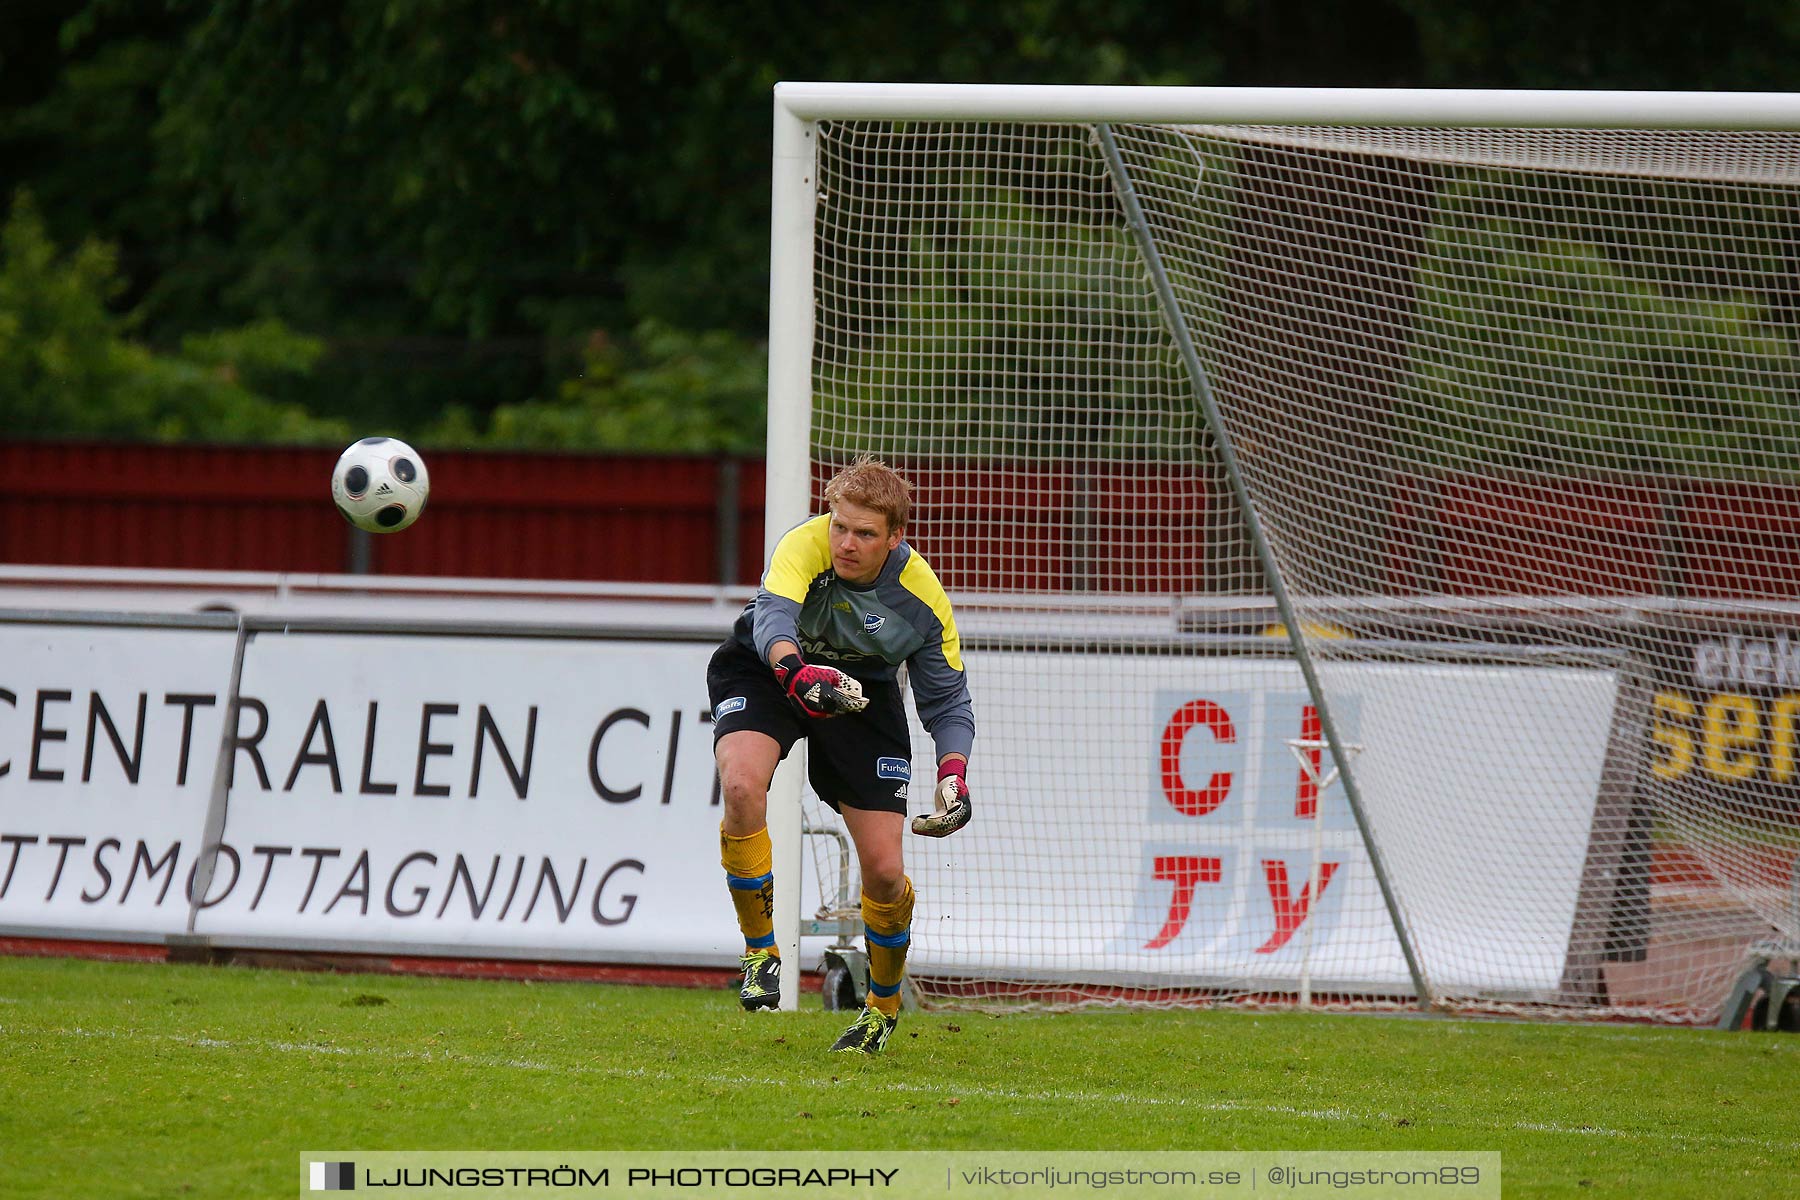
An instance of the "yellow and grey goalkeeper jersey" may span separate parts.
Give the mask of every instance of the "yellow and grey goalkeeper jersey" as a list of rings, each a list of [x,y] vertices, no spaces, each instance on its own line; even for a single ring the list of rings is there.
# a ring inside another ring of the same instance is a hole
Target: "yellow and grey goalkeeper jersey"
[[[928,563],[903,540],[889,555],[877,579],[865,586],[850,585],[833,571],[828,541],[829,514],[820,515],[787,532],[776,547],[758,593],[734,625],[733,637],[766,662],[770,646],[784,638],[796,642],[808,662],[837,667],[864,681],[891,681],[906,663],[920,719],[934,740],[939,757],[952,752],[968,756],[974,736],[973,710],[964,673],[959,638],[949,599]]]

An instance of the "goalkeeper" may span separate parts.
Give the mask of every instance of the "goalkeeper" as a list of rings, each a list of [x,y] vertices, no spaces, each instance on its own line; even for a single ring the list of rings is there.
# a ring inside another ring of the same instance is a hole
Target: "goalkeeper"
[[[841,815],[856,849],[862,882],[861,911],[867,939],[870,983],[867,1005],[831,1049],[872,1054],[880,1052],[896,1026],[915,895],[903,867],[902,840],[911,771],[911,741],[897,674],[906,665],[921,722],[934,739],[937,764],[935,811],[912,821],[914,833],[943,837],[967,825],[972,811],[965,775],[975,727],[951,604],[930,566],[903,538],[910,510],[910,485],[897,472],[864,454],[828,482],[825,493],[828,510],[785,533],[775,549],[758,593],[710,661],[707,676],[724,810],[721,832],[722,865],[746,945],[740,1000],[745,1009],[775,1008],[779,1001],[780,960],[774,937],[771,844],[766,825],[767,792],[775,769],[799,737],[809,738],[809,780],[819,797]]]

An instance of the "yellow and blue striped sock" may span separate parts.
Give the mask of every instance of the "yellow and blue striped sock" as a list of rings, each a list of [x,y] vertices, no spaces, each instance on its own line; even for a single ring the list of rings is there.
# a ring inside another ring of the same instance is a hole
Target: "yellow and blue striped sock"
[[[877,902],[864,893],[861,898],[861,910],[865,931],[869,964],[869,993],[867,1004],[889,1017],[897,1016],[900,1004],[900,987],[910,940],[910,926],[914,907],[915,895],[910,879],[905,879],[903,892],[899,899],[887,903]]]
[[[776,949],[772,920],[773,904],[772,844],[766,827],[743,837],[727,834],[721,825],[721,862],[727,876],[727,883],[747,950]]]

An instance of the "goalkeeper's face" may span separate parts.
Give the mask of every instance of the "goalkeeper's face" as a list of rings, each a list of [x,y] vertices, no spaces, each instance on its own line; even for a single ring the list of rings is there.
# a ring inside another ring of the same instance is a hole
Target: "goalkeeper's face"
[[[880,572],[889,554],[901,541],[901,531],[889,528],[887,517],[879,512],[848,501],[840,501],[830,512],[829,538],[833,569],[838,576],[848,582],[861,585],[873,582]]]

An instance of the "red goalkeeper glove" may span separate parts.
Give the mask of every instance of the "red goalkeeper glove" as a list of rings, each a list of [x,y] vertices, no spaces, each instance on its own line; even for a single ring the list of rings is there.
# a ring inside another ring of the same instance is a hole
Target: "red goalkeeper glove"
[[[809,717],[820,719],[864,711],[868,704],[859,680],[834,667],[808,665],[795,653],[782,659],[774,668],[777,681],[800,712]]]
[[[934,813],[913,818],[911,828],[915,834],[936,837],[948,836],[966,826],[972,817],[971,793],[965,778],[966,762],[952,757],[939,765],[938,782],[934,795]]]

